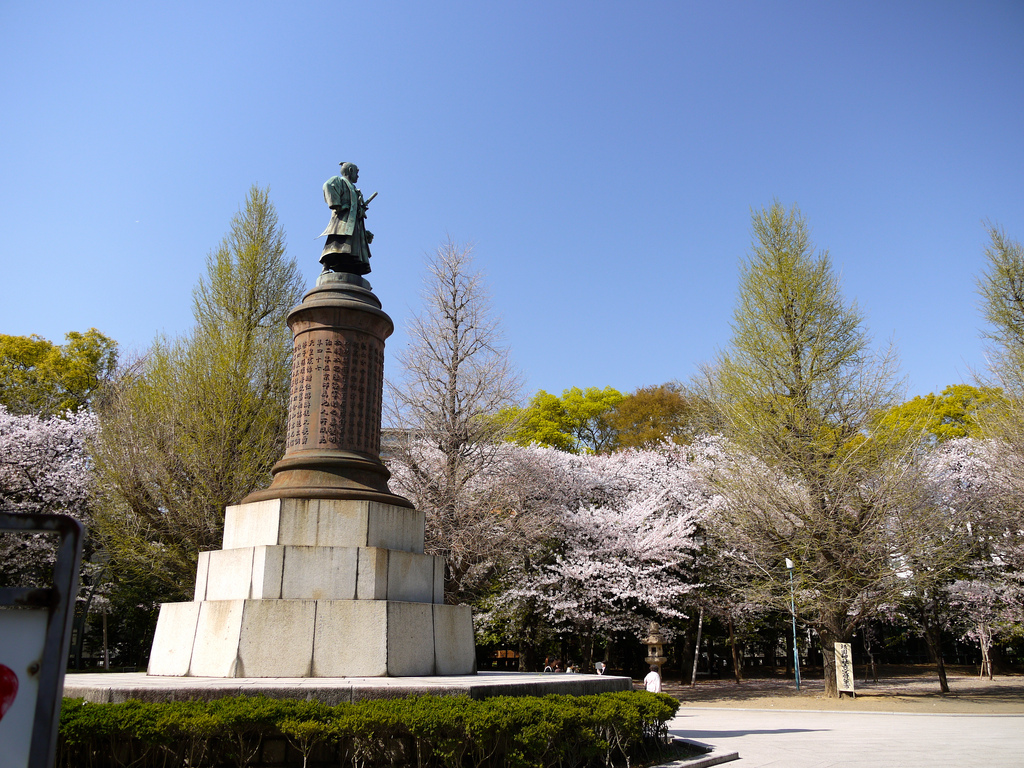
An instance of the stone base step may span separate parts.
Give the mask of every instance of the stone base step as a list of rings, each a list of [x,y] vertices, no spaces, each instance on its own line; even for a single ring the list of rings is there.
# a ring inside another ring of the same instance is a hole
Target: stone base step
[[[408,602],[443,603],[444,575],[444,558],[424,554],[372,547],[307,546],[256,546],[203,552],[199,554],[195,595],[195,601],[248,599],[385,600]]]
[[[134,699],[148,702],[198,700],[209,701],[229,696],[260,695],[276,699],[316,700],[332,705],[366,700],[412,696],[466,696],[477,699],[499,696],[587,695],[615,691],[627,691],[633,688],[630,678],[605,675],[501,672],[487,671],[465,676],[306,678],[236,678],[160,677],[137,673],[76,673],[70,670],[64,680],[64,696],[79,697],[94,703],[119,703]]]
[[[475,651],[470,607],[384,600],[267,600],[241,599],[162,604],[148,671],[150,675],[178,677],[189,676],[221,678],[426,676],[431,675],[462,675],[475,673]]]

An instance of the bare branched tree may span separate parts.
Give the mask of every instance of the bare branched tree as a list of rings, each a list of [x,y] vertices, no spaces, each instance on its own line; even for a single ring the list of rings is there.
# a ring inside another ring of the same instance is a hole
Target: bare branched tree
[[[403,465],[396,474],[395,490],[406,495],[427,514],[427,550],[448,558],[447,585],[448,599],[458,602],[473,599],[484,582],[501,537],[492,536],[491,524],[500,484],[484,482],[500,461],[496,453],[510,425],[495,417],[499,411],[516,403],[522,384],[504,345],[499,320],[493,315],[482,273],[474,268],[471,247],[448,240],[427,260],[422,311],[408,321],[409,346],[397,355],[402,368],[400,378],[388,382],[387,418],[395,436],[390,449],[390,463]]]

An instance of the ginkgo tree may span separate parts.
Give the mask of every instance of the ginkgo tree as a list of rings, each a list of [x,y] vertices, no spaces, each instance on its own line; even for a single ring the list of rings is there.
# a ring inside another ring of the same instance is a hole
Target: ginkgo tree
[[[696,384],[714,410],[714,422],[736,450],[753,458],[723,476],[720,488],[725,499],[719,535],[758,566],[753,572],[761,575],[751,585],[767,603],[785,611],[790,601],[784,559],[794,560],[802,617],[818,632],[824,657],[826,694],[837,697],[833,650],[835,641],[848,641],[855,627],[899,588],[895,563],[899,551],[889,532],[894,513],[917,508],[920,485],[902,462],[909,454],[896,433],[876,434],[872,429],[877,416],[900,401],[893,353],[873,351],[860,310],[844,298],[828,252],[815,252],[806,221],[797,208],[788,210],[777,202],[752,214],[752,246],[741,264],[732,342]]]
[[[992,342],[991,361],[995,374],[1007,391],[1018,397],[1024,393],[1024,246],[995,224],[986,226],[990,240],[985,250],[986,266],[977,281],[983,315],[990,325],[984,335]]]
[[[520,380],[503,340],[500,319],[492,312],[484,272],[475,265],[472,247],[446,240],[426,260],[422,293],[423,307],[407,321],[408,346],[398,351],[399,372],[386,380],[385,425],[391,436],[386,452],[397,476],[392,489],[413,501],[426,515],[426,551],[446,557],[446,593],[458,602],[474,600],[487,577],[491,547],[485,539],[489,510],[499,502],[490,498],[492,491],[500,496],[500,482],[488,483],[486,478],[502,473],[501,449],[510,424],[492,417],[518,400]]]
[[[193,289],[193,329],[177,338],[158,337],[144,356],[122,370],[99,410],[103,426],[92,452],[97,478],[97,531],[123,584],[136,584],[149,601],[189,599],[199,552],[221,546],[225,507],[269,483],[270,469],[283,453],[290,369],[291,337],[285,317],[302,296],[302,282],[296,261],[287,255],[284,235],[268,191],[253,185],[220,244],[207,255],[206,270]]]

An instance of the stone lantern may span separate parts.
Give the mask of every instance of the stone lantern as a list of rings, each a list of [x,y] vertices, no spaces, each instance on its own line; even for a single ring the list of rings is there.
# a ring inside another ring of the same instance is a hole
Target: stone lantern
[[[660,630],[660,626],[655,622],[651,622],[648,631],[648,637],[642,641],[647,647],[648,651],[648,655],[644,660],[650,665],[657,665],[659,674],[661,674],[661,667],[668,659],[664,652],[664,646],[665,642]]]

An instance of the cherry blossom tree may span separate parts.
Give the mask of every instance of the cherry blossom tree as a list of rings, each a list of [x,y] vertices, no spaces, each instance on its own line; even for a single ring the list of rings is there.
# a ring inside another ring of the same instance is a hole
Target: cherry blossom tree
[[[1019,631],[1024,621],[1024,523],[1020,511],[1024,498],[1024,460],[1010,444],[994,439],[964,438],[948,441],[929,456],[929,470],[940,502],[945,509],[966,516],[972,558],[958,578],[946,587],[951,611],[966,619],[961,633],[979,644],[987,671],[991,674],[990,649],[997,638]]]
[[[989,653],[994,637],[1020,622],[1019,558],[1015,566],[1014,550],[1021,540],[1019,513],[1004,510],[1020,508],[1016,490],[1022,462],[1008,445],[992,439],[960,438],[945,441],[921,456],[920,477],[922,484],[921,503],[893,515],[892,540],[898,543],[896,558],[901,594],[881,607],[888,620],[922,636],[935,663],[941,692],[949,692],[942,652],[943,635],[951,633],[976,641],[980,646],[984,663],[990,670]]]
[[[57,417],[42,418],[32,415],[15,415],[0,405],[0,510],[16,513],[58,513],[70,515],[87,526],[91,521],[89,502],[89,465],[85,445],[97,432],[97,418],[90,412],[67,413],[65,418]],[[0,560],[5,565],[0,572],[0,584],[7,586],[39,583],[46,578],[55,556],[53,547],[44,534],[30,536],[7,534],[0,538]]]
[[[946,587],[955,581],[970,556],[965,536],[969,521],[961,509],[943,505],[936,494],[923,453],[899,435],[866,429],[852,437],[830,460],[827,486],[819,485],[780,462],[770,463],[734,447],[726,451],[727,460],[719,464],[713,481],[722,494],[718,502],[723,512],[709,516],[710,556],[721,562],[708,578],[717,587],[729,584],[721,600],[789,613],[790,589],[785,559],[794,561],[796,604],[801,619],[817,632],[825,664],[826,693],[833,687],[832,640],[851,637],[855,629],[901,607],[900,618],[913,625],[926,637],[942,682],[940,643],[948,602]]]
[[[630,450],[608,455],[573,455],[558,450],[533,447],[522,450],[533,456],[534,465],[546,466],[548,501],[556,517],[545,549],[535,549],[504,574],[503,589],[487,604],[488,610],[480,617],[482,626],[497,625],[513,616],[541,619],[546,626],[578,637],[584,656],[590,659],[596,639],[624,633],[639,636],[651,619],[665,622],[684,617],[684,600],[697,586],[693,576],[694,555],[698,547],[698,527],[710,500],[699,463],[703,455],[698,447],[668,444],[661,450]],[[523,625],[510,622],[504,632],[514,635]]]

